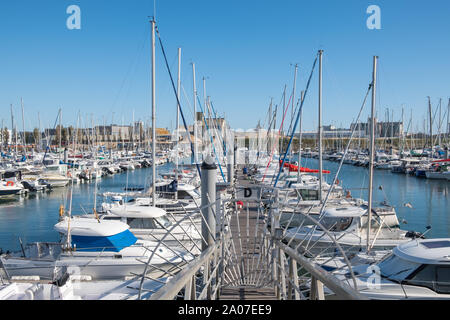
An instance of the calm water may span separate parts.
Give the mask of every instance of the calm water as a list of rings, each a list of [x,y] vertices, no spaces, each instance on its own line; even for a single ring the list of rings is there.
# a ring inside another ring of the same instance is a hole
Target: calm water
[[[403,229],[424,232],[426,226],[431,225],[432,229],[427,235],[431,237],[450,237],[450,216],[449,201],[450,182],[429,180],[401,174],[393,174],[389,171],[375,170],[374,179],[374,200],[379,202],[385,200],[396,208],[400,222],[404,219],[407,223],[402,225]],[[50,192],[34,194],[24,197],[18,197],[12,201],[0,201],[0,247],[4,250],[19,250],[19,236],[23,243],[37,241],[58,241],[59,235],[52,229],[59,219],[59,207],[62,203],[67,209],[69,205],[69,188],[60,188]],[[109,191],[122,192],[125,186],[148,186],[151,176],[151,168],[146,168],[102,178],[98,183],[98,193]],[[367,199],[368,169],[344,164],[339,178],[344,187],[351,190],[353,196]],[[83,210],[90,212],[94,203],[95,183],[74,184],[72,210],[73,214],[84,214]],[[324,169],[329,170],[333,173],[327,176],[327,181],[331,182],[339,164],[334,162],[324,161]],[[318,168],[317,159],[302,159],[302,165],[312,168]],[[157,168],[160,173],[172,169],[172,165],[168,164]],[[99,195],[96,205],[100,205],[102,199]],[[413,208],[404,207],[404,203],[410,203]],[[380,185],[383,190],[379,190]]]

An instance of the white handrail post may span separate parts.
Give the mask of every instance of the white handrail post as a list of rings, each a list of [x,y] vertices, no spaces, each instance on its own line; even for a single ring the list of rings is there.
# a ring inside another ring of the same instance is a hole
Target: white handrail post
[[[323,283],[313,276],[312,276],[311,280],[310,295],[310,299],[313,300],[324,300],[324,296]]]

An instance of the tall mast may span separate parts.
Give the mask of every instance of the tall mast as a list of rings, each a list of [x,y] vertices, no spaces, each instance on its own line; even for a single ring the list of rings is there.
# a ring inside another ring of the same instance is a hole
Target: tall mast
[[[295,64],[294,80],[293,83],[292,100],[292,119],[294,119],[294,114],[295,102],[295,98],[296,82],[298,66],[298,64]],[[291,150],[291,156],[293,152],[293,147]]]
[[[298,166],[298,177],[297,182],[300,182],[300,176],[301,158],[302,139],[302,109],[299,110],[300,114],[300,118],[299,131],[299,147]],[[301,91],[301,100],[300,105],[301,107],[303,102],[304,96],[304,91]]]
[[[202,140],[204,146],[207,139],[206,124],[207,126],[207,113],[206,115],[207,109],[207,104],[206,85],[206,78],[204,77],[202,78],[203,84],[203,91],[204,107],[204,111],[203,109],[204,114],[203,116],[206,123],[203,127],[204,128],[202,131]],[[203,151],[206,151],[206,149],[203,149]]]
[[[121,127],[120,129],[121,135],[122,149],[122,153],[124,153],[125,149],[124,142],[125,136],[124,138],[125,132],[123,132],[124,124],[124,116],[122,115]]]
[[[193,157],[194,163],[198,163],[197,152],[198,154],[197,147],[197,130],[196,109],[197,91],[196,86],[195,67],[195,63],[192,63],[193,77],[193,99],[194,119],[193,127],[194,135],[194,153]]]
[[[371,115],[370,138],[370,149],[369,172],[369,179],[368,202],[368,209],[367,232],[367,251],[370,251],[370,235],[371,229],[372,207],[372,200],[373,176],[374,164],[375,142],[375,123],[374,119],[376,104],[376,90],[377,70],[377,66],[378,56],[373,56],[373,67],[372,90],[372,100]]]
[[[281,128],[281,133],[279,137],[278,136],[280,146],[279,147],[279,152],[280,156],[283,151],[284,147],[284,121],[282,121]],[[282,111],[281,115],[283,116],[282,118],[283,120],[285,113],[286,115],[286,90],[287,86],[285,84],[283,92],[283,104]],[[281,136],[281,141],[280,139]]]
[[[151,74],[152,80],[152,94],[151,92],[152,100],[152,203],[154,207],[156,204],[156,187],[155,183],[156,179],[156,123],[156,98],[155,93],[156,95],[155,88],[155,21],[152,17],[151,24],[151,33],[152,55],[151,68],[152,76]]]
[[[11,131],[13,133],[15,133],[15,156],[17,156],[17,132],[14,127],[14,121],[13,106],[14,105],[10,104],[11,116],[11,124],[12,122]],[[11,136],[11,141],[13,140]]]
[[[319,154],[319,198],[321,204],[322,202],[322,185],[323,175],[322,152],[322,64],[323,50],[319,50],[319,96],[318,101],[319,105],[318,116],[318,122]]]
[[[134,144],[135,128],[135,124],[134,109],[133,110],[132,117],[132,121],[131,140],[132,140],[131,150],[133,153],[134,148]]]
[[[4,120],[2,117],[2,126],[0,134],[1,140],[0,150],[3,151],[4,141]]]
[[[394,111],[392,108],[391,113],[391,150],[393,149],[393,145],[394,131]]]
[[[430,148],[433,148],[433,139],[432,122],[432,108],[430,98],[428,95],[429,115],[429,122],[430,128],[429,126],[430,134]]]
[[[61,160],[61,139],[62,135],[61,126],[62,118],[61,120],[62,116],[62,110],[60,107],[59,112],[59,149],[58,153],[59,157],[59,160]]]
[[[441,111],[442,97],[439,102],[439,113],[438,130],[438,145],[441,146]]]
[[[402,159],[402,155],[404,147],[404,132],[403,128],[404,116],[404,109],[402,106],[402,112],[401,121],[402,129],[400,133],[400,125],[399,128],[399,141],[401,137],[401,143],[400,156]]]
[[[175,160],[176,164],[175,173],[175,180],[178,184],[179,164],[179,150],[178,146],[179,142],[179,115],[180,107],[179,103],[180,99],[181,83],[181,48],[178,48],[178,68],[177,89],[177,102],[176,123],[176,139]],[[177,191],[175,194],[175,199],[177,199]],[[189,134],[189,132],[186,133]]]
[[[446,129],[447,135],[447,144],[449,144],[450,134],[450,120],[449,122],[450,118],[450,97],[449,100],[447,110],[447,125]],[[449,145],[448,147],[450,147]]]
[[[21,97],[21,101],[22,117],[23,133],[23,143],[24,153],[26,156],[26,137],[25,133],[24,118],[24,111],[23,100]]]
[[[272,142],[271,132],[272,116],[272,108],[273,98],[271,98],[271,101],[269,107],[268,121],[267,142],[267,151],[268,153],[271,149],[271,140]]]

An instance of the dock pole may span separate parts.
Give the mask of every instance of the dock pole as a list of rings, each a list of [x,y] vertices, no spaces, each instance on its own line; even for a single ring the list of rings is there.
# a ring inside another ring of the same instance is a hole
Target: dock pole
[[[214,162],[214,160],[209,154],[203,162],[201,168],[201,213],[203,217],[202,220],[202,237],[208,242],[202,241],[202,251],[206,251],[208,247],[214,244],[214,239],[213,235],[216,236],[216,223],[212,205],[210,204],[216,201],[216,183],[217,167]]]
[[[227,179],[231,187],[232,185],[233,187],[234,175],[234,159],[235,159],[234,155],[234,151],[230,150],[229,150],[227,155],[228,159],[227,164]]]

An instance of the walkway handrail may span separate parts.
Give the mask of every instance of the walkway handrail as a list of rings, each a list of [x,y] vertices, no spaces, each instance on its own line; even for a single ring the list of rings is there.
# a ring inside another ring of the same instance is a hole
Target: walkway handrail
[[[220,247],[220,243],[210,247],[199,256],[189,263],[189,267],[185,268],[172,278],[167,284],[162,287],[155,293],[151,295],[150,300],[170,300],[174,299],[181,290],[190,284],[189,282],[193,280],[192,279],[201,268],[203,266],[208,263],[210,258],[216,251]]]
[[[310,261],[294,249],[290,247],[278,240],[275,240],[274,243],[279,249],[288,255],[298,263],[306,270],[316,279],[321,281],[324,285],[336,294],[339,299],[354,300],[367,300],[367,298],[361,294],[356,290],[338,279],[333,275],[325,270],[315,263]]]

